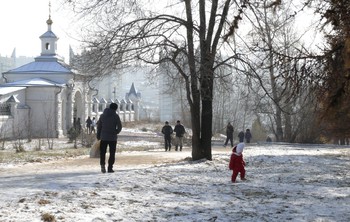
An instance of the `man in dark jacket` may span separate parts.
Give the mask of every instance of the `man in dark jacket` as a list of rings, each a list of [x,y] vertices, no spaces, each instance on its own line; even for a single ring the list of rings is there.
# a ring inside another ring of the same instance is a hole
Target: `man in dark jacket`
[[[164,134],[165,146],[165,150],[166,152],[169,148],[169,152],[171,149],[171,134],[173,134],[173,130],[171,126],[170,126],[168,121],[166,121],[165,124],[162,129],[162,133]]]
[[[106,174],[105,162],[105,158],[108,145],[109,147],[110,154],[108,162],[108,173],[113,173],[113,165],[115,162],[115,156],[117,141],[117,135],[122,131],[122,126],[120,118],[116,111],[118,109],[118,105],[115,103],[111,103],[109,107],[105,109],[103,113],[100,117],[97,126],[97,140],[101,140],[100,145],[100,158],[101,172]]]
[[[231,147],[233,147],[233,135],[234,129],[230,122],[229,121],[226,127],[226,133],[227,137],[225,143],[224,142],[224,147],[226,147],[228,143],[229,140],[231,144]]]
[[[174,132],[176,132],[176,140],[175,151],[178,151],[178,147],[180,146],[180,151],[182,151],[183,141],[183,137],[185,132],[185,128],[184,127],[180,122],[181,121],[177,120],[177,123],[175,127],[174,128]]]
[[[240,131],[238,135],[240,144],[242,142],[244,142],[244,137],[245,135],[243,131]]]
[[[250,143],[252,136],[251,131],[250,133],[250,129],[246,129],[245,136],[246,142],[249,143]]]

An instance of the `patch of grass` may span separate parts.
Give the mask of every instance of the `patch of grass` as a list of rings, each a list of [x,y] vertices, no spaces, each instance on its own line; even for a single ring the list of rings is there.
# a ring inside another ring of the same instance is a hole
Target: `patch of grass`
[[[43,213],[45,214],[42,214],[41,219],[42,221],[47,222],[56,222],[55,216],[51,214],[47,213]]]
[[[38,202],[38,204],[43,205],[50,204],[51,202],[51,201],[43,199],[40,199]]]
[[[84,155],[88,155],[91,149],[83,148],[74,149],[70,148],[63,148],[65,149],[60,149],[46,150],[36,151],[16,152],[8,150],[1,150],[0,153],[0,163],[14,163],[35,162],[43,162],[49,160],[55,160],[63,158],[75,157]]]

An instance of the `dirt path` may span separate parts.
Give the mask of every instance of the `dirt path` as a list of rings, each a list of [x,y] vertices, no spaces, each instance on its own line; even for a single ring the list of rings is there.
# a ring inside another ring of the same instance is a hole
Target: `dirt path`
[[[79,156],[81,157],[70,158],[66,158],[58,160],[38,163],[27,163],[15,165],[11,165],[4,167],[0,167],[0,172],[1,176],[18,175],[34,174],[38,174],[50,172],[60,172],[95,171],[99,171],[99,158],[91,158],[88,156]],[[146,167],[152,165],[168,163],[178,162],[191,157],[191,148],[186,148],[181,152],[177,152],[173,151],[169,152],[159,151],[125,152],[117,153],[116,156],[116,160],[115,169],[122,168],[135,168]],[[213,153],[223,153],[221,152],[229,153],[228,149],[221,148],[213,149]]]

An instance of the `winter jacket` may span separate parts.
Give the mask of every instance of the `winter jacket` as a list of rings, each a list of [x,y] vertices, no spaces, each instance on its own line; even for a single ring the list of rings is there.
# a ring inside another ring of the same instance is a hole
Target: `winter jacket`
[[[165,125],[164,127],[163,125],[162,132],[165,136],[170,136],[173,132],[173,130],[171,126],[169,125]]]
[[[229,169],[232,170],[236,169],[237,170],[244,169],[245,164],[246,165],[244,160],[243,159],[243,154],[242,154],[238,156],[234,153],[232,153],[231,156],[229,164]]]
[[[91,126],[92,122],[92,121],[89,117],[86,121],[86,126],[89,127]]]
[[[250,140],[252,137],[251,133],[249,132],[251,131],[247,131],[245,134],[245,138],[248,140]]]
[[[226,133],[228,137],[229,136],[232,137],[233,135],[234,129],[232,125],[227,125],[226,129]]]
[[[176,137],[183,137],[185,132],[185,129],[183,125],[179,124],[177,124],[176,126],[175,124],[174,131],[175,133],[176,131]]]
[[[119,116],[114,109],[106,108],[103,113],[100,117],[97,126],[97,139],[105,141],[117,141],[117,134],[121,133],[122,127],[121,121]]]
[[[244,136],[245,136],[243,131],[242,131],[238,134],[239,140],[239,142],[243,142],[244,140]]]

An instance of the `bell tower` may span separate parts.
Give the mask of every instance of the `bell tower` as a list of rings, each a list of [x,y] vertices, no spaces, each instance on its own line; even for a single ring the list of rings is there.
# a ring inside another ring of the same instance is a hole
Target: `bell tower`
[[[49,3],[49,18],[46,22],[48,26],[48,30],[44,34],[40,36],[41,42],[41,56],[56,56],[57,46],[58,37],[52,32],[51,27],[53,23],[53,22],[51,19],[51,3]]]

